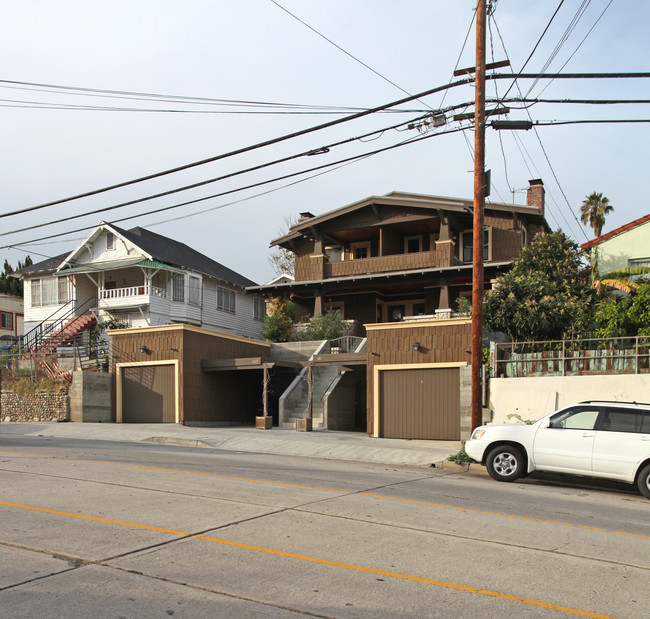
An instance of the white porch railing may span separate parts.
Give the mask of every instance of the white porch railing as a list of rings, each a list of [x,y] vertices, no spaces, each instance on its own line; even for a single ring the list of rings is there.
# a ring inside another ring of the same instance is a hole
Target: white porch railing
[[[122,288],[108,289],[99,289],[99,299],[117,299],[140,296],[151,296],[161,298],[166,298],[166,289],[145,285],[135,286]]]

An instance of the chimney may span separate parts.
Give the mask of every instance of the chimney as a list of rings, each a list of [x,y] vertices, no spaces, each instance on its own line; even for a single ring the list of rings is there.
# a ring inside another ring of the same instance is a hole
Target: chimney
[[[545,192],[543,182],[541,179],[529,180],[529,186],[527,189],[527,195],[526,204],[529,206],[533,206],[538,208],[541,216],[544,216],[545,210]]]
[[[298,223],[300,223],[308,220],[314,217],[314,215],[310,212],[301,212],[303,213],[299,213]]]

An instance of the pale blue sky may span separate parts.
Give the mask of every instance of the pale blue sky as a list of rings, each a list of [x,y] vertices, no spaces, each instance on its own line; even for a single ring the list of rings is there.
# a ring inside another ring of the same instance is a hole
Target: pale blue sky
[[[92,0],[25,0],[4,4],[0,79],[90,88],[322,106],[374,107],[406,95],[312,32],[268,0],[138,0],[103,2]],[[336,118],[331,115],[198,114],[25,108],[20,101],[99,106],[190,109],[190,105],[78,96],[12,88],[2,90],[1,213],[13,211],[226,152]],[[269,240],[278,236],[286,216],[306,210],[318,214],[370,196],[399,191],[458,197],[473,196],[472,131],[466,130],[387,152],[278,191],[196,216],[165,223],[168,219],[216,207],[266,190],[262,188],[120,223],[123,228],[141,225],[186,243],[259,283],[273,277],[267,261]],[[493,200],[524,202],[528,179],[542,177],[547,188],[548,221],[581,243],[592,235],[575,221],[581,201],[592,191],[604,192],[615,208],[603,232],[648,213],[646,202],[648,124],[542,126],[537,131],[559,183],[559,187],[534,132],[502,132],[504,158],[496,131],[487,129],[486,166],[492,170]],[[278,0],[280,4],[406,91],[417,93],[449,82],[472,19],[474,0]],[[119,191],[0,220],[0,233],[114,204],[319,147],[415,117],[416,113],[376,115],[268,148]],[[629,72],[648,71],[650,2],[614,0],[563,72]],[[353,144],[197,190],[45,228],[0,237],[1,245],[25,241],[224,191],[389,145],[418,133],[388,131],[372,142]],[[515,72],[520,71],[560,0],[498,0],[492,24],[494,59],[506,58],[495,27],[499,29]],[[650,80],[554,81],[541,95],[550,98],[650,98]],[[587,106],[538,104],[529,110],[534,120],[650,118],[648,105]],[[583,2],[566,0],[525,71],[541,71]],[[547,70],[559,71],[610,1],[592,0]],[[0,250],[14,264],[28,254],[54,255],[75,247],[84,233],[77,233],[54,244],[31,245],[20,250]],[[443,105],[473,101],[473,88],[467,86],[448,92]],[[473,66],[475,45],[473,29],[460,61],[460,67]],[[410,109],[442,106],[441,94],[409,105]],[[548,82],[539,82],[530,94],[537,97]],[[504,94],[507,82],[499,82],[499,94]],[[533,83],[521,81],[524,94]],[[520,110],[510,118],[526,118]]]

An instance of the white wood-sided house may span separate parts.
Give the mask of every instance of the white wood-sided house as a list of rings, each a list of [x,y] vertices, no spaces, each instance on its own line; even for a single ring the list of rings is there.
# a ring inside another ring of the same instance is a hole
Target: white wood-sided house
[[[265,302],[260,294],[245,294],[245,287],[256,284],[249,279],[182,243],[139,227],[126,230],[102,221],[82,243],[71,252],[30,266],[16,274],[24,279],[25,334],[45,323],[53,323],[67,316],[93,315],[99,321],[114,319],[134,328],[184,323],[232,335],[260,339],[265,313]]]

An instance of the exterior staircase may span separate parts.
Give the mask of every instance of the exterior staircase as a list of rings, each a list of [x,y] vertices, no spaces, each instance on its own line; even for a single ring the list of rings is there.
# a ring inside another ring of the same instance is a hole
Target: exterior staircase
[[[87,330],[97,322],[95,316],[91,314],[83,314],[69,319],[57,330],[43,338],[38,344],[35,350],[30,351],[36,356],[45,356],[56,355],[58,348],[66,346],[72,343],[79,334]]]
[[[312,425],[313,429],[325,427],[324,403],[323,398],[338,375],[338,366],[321,366],[312,368],[313,387],[312,408]],[[284,402],[284,414],[279,427],[295,427],[295,419],[308,416],[309,392],[307,373],[307,367],[301,373],[299,382],[292,391],[291,396]]]

